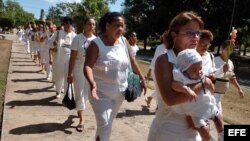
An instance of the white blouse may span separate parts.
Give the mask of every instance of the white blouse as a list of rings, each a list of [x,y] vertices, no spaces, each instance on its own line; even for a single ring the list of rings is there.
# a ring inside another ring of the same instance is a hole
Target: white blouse
[[[111,93],[124,92],[127,87],[127,75],[129,63],[128,57],[125,48],[126,47],[122,39],[120,38],[118,44],[114,46],[108,46],[104,45],[104,44],[100,37],[98,37],[93,40],[95,42],[99,49],[99,54],[95,65],[93,69],[94,77],[98,90],[99,91],[103,93]]]

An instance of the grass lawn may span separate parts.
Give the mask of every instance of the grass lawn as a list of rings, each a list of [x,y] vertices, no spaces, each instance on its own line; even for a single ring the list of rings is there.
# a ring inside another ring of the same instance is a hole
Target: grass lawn
[[[6,88],[7,77],[9,64],[10,57],[10,53],[12,45],[12,41],[8,40],[0,40],[0,65],[1,63],[0,68],[0,112],[1,110],[0,115],[0,121],[2,121],[2,114],[3,108],[4,96]],[[1,123],[0,125],[1,127]]]

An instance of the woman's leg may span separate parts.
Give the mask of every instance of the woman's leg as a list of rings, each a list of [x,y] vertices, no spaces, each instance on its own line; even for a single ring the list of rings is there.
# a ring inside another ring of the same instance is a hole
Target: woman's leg
[[[98,100],[90,100],[91,105],[95,114],[97,124],[96,139],[96,140],[105,141],[109,141],[109,140],[111,133],[113,120],[117,114],[118,111],[124,99],[124,96],[121,94],[119,93],[114,95],[117,95],[111,98],[109,97],[101,98]]]
[[[75,93],[76,107],[76,108],[79,119],[79,123],[76,128],[77,130],[77,131],[81,132],[83,130],[84,118],[84,110],[86,106],[85,104],[86,102],[85,95],[88,95],[84,93],[84,76],[82,71],[83,65],[76,63],[73,72],[74,89]]]

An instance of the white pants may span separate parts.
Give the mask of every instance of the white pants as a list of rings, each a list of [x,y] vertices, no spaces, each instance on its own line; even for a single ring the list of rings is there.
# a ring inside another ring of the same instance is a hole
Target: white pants
[[[77,60],[75,63],[75,64],[73,72],[74,89],[75,93],[76,106],[76,110],[84,110],[86,106],[86,102],[85,102],[88,98],[88,92],[87,94],[85,90],[88,85],[84,85],[86,84],[86,80],[83,73],[83,62],[81,62]]]
[[[92,98],[90,98],[90,103],[95,114],[97,125],[96,137],[100,137],[100,141],[109,141],[109,140],[111,133],[113,120],[116,116],[123,101],[124,101],[124,97],[123,94],[119,93],[113,93],[115,94],[109,93],[103,93],[97,92],[97,96],[98,95],[100,99],[99,100],[95,100]]]
[[[18,35],[18,41],[21,42],[23,40],[22,35]]]
[[[58,52],[56,60],[57,60],[56,63],[56,79],[55,83],[56,87],[56,92],[60,94],[60,93],[62,89],[63,86],[66,93],[67,88],[67,81],[66,81],[68,73],[68,67],[70,55],[70,52],[68,52],[64,49],[60,48],[60,52]],[[70,51],[69,48],[68,50]]]
[[[50,54],[49,50],[50,50],[48,45],[46,43],[44,46],[44,53],[45,65],[46,73],[46,77],[49,78],[51,77],[51,70],[50,61],[49,63],[50,59]]]
[[[33,54],[34,54],[34,41],[30,40],[29,43],[30,49],[30,53]]]
[[[53,60],[52,65],[52,82],[54,82],[55,84],[56,78],[56,70],[57,58],[56,60],[57,56],[57,52],[52,52],[52,62]]]
[[[38,44],[38,42],[34,41],[33,42],[33,50],[36,55],[38,50],[39,49]]]
[[[26,39],[26,52],[29,53],[30,53],[30,43],[29,39]]]

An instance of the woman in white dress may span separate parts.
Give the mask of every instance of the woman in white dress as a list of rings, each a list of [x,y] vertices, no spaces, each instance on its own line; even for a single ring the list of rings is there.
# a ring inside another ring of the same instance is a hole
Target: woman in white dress
[[[84,89],[88,89],[89,85],[86,85],[85,80],[85,78],[83,72],[83,66],[85,59],[85,52],[87,48],[90,43],[90,41],[97,37],[94,35],[96,26],[94,18],[88,17],[84,20],[83,24],[84,30],[83,28],[83,33],[78,34],[73,40],[70,49],[71,47],[71,52],[69,64],[69,68],[67,80],[68,83],[74,83],[75,96],[76,104],[76,108],[79,119],[79,123],[76,128],[77,131],[81,132],[83,129],[84,120],[83,117],[83,111],[85,108],[85,104],[89,93]]]
[[[100,20],[99,24],[100,24],[101,35],[92,41],[86,52],[86,58],[84,66],[84,73],[90,85],[91,96],[90,96],[89,100],[95,115],[97,125],[95,141],[109,141],[112,129],[113,120],[116,116],[121,105],[124,100],[124,93],[128,85],[127,83],[129,60],[130,60],[133,71],[139,75],[141,80],[141,83],[145,94],[146,90],[145,78],[136,63],[131,51],[131,48],[127,42],[126,38],[122,36],[125,26],[125,21],[123,17],[120,13],[116,12],[107,12]],[[128,50],[128,55],[126,50]]]
[[[67,83],[68,67],[70,56],[70,50],[71,52],[70,46],[73,40],[73,39],[76,35],[74,31],[73,30],[72,23],[73,25],[73,20],[69,17],[64,17],[63,20],[63,29],[59,30],[55,33],[51,39],[51,40],[55,42],[53,43],[56,47],[57,48],[56,65],[55,64],[56,70],[55,74],[56,76],[55,80],[56,92],[56,97],[59,98],[60,98],[60,94],[62,90],[63,86],[66,93],[67,87]]]
[[[135,57],[137,52],[139,51],[139,49],[137,45],[137,36],[136,32],[131,32],[131,35],[130,33],[128,41],[131,47],[133,56]]]
[[[196,48],[199,41],[200,34],[200,30],[203,29],[204,24],[200,16],[195,13],[191,11],[187,11],[179,14],[173,18],[169,25],[169,30],[165,37],[168,44],[167,49],[168,47],[167,53],[162,55],[158,57],[155,63],[155,73],[157,88],[156,86],[157,94],[158,108],[156,111],[156,115],[153,121],[149,132],[148,141],[201,141],[201,138],[196,130],[193,129],[191,125],[193,125],[190,120],[187,116],[176,113],[172,106],[188,101],[189,97],[183,94],[179,94],[172,89],[170,84],[171,84],[173,80],[172,73],[173,67],[176,63],[176,55],[181,51],[188,48]],[[189,87],[195,87],[195,92],[198,92],[202,90],[202,86],[200,83]],[[213,83],[206,78],[205,84]]]

